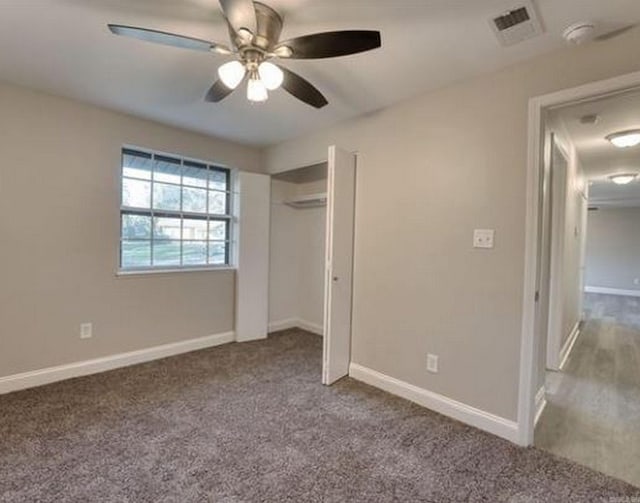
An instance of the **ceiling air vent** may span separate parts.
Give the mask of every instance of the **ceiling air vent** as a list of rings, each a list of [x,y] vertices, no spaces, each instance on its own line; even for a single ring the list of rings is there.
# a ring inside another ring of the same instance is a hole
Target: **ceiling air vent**
[[[542,25],[531,2],[521,2],[520,5],[492,19],[490,23],[501,45],[506,46],[510,46],[538,36],[543,33]]]

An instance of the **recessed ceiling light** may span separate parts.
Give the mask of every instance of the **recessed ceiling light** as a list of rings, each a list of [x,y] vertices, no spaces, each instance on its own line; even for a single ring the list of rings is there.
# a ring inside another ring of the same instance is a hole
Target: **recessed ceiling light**
[[[612,182],[619,185],[625,185],[630,183],[634,181],[638,177],[638,173],[626,173],[613,175],[609,177]]]
[[[636,129],[637,130],[631,130],[614,133],[607,136],[606,139],[614,145],[619,148],[627,148],[636,146],[640,144],[640,130]]]

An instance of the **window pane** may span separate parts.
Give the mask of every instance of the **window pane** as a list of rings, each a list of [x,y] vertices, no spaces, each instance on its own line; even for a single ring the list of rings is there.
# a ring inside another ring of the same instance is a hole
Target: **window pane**
[[[154,217],[154,228],[153,233],[154,239],[165,240],[181,240],[181,218]]]
[[[154,209],[169,210],[179,211],[181,202],[180,195],[180,187],[178,186],[168,185],[160,183],[154,183],[153,192],[153,205]]]
[[[121,246],[121,268],[138,268],[149,267],[151,264],[151,241],[131,241],[123,240]]]
[[[227,240],[227,221],[209,221],[209,239],[214,240]]]
[[[176,184],[181,184],[181,164],[179,160],[156,155],[154,165],[154,181],[164,182]]]
[[[127,239],[151,239],[151,217],[147,216],[139,215],[124,214],[122,217],[122,238]]]
[[[180,241],[154,241],[153,252],[153,266],[171,266],[180,265],[180,259],[181,245]]]
[[[185,160],[169,155],[151,153],[123,147],[121,173],[122,186],[121,231],[121,268],[137,269],[153,267],[168,268],[205,265],[226,265],[229,260],[230,249],[229,238],[231,222],[225,218],[230,212],[231,173],[228,169],[197,161]]]
[[[183,241],[183,265],[207,265],[207,243],[200,241]]]
[[[183,230],[182,239],[187,240],[201,240],[205,241],[208,239],[207,232],[207,220],[185,218],[183,221]]]
[[[209,244],[209,265],[226,265],[226,248],[227,244],[224,242],[218,242],[211,241]]]
[[[183,191],[183,211],[197,213],[207,213],[207,192],[205,189],[187,188],[186,187],[182,189]]]
[[[207,188],[207,180],[208,174],[206,165],[192,162],[185,161],[183,169],[183,179],[182,183],[185,185]]]
[[[209,214],[215,214],[222,215],[227,213],[227,194],[223,192],[209,191]]]
[[[151,179],[151,169],[152,163],[150,154],[140,153],[133,151],[124,150],[122,158],[122,175],[126,177],[149,180]]]
[[[228,171],[212,168],[209,172],[209,188],[212,189],[224,191],[228,191]]]
[[[138,180],[123,178],[122,183],[122,205],[128,207],[144,208],[146,209],[150,208],[151,200],[151,183],[147,181]]]

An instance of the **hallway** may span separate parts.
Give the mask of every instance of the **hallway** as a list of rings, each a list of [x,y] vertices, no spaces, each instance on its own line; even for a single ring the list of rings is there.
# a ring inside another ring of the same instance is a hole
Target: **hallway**
[[[535,441],[536,446],[636,485],[640,486],[640,377],[640,298],[585,293],[585,324],[563,372],[547,372],[546,385],[547,406],[537,427]]]

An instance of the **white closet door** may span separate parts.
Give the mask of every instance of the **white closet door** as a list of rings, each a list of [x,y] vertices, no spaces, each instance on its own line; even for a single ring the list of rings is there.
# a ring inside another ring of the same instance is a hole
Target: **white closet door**
[[[268,293],[269,259],[270,201],[271,188],[270,176],[244,172],[240,172],[237,179],[236,213],[238,221],[236,228],[236,262],[237,266],[236,287],[236,321],[235,325],[236,341],[241,342],[266,338],[268,330]]]
[[[325,312],[323,352],[323,384],[329,385],[348,374],[350,360],[353,260],[355,201],[355,181],[356,159],[353,154],[333,146],[329,148],[328,167],[327,233],[326,242]]]

